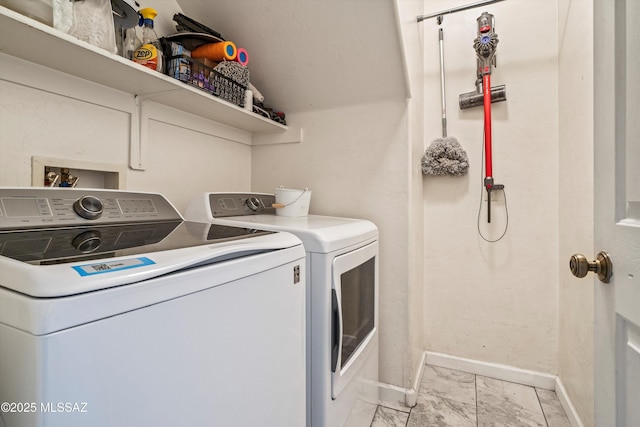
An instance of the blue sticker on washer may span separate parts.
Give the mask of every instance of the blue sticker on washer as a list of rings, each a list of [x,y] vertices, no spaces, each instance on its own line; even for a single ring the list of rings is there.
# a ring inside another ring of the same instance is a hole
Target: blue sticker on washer
[[[115,261],[95,263],[71,267],[75,270],[82,276],[88,276],[98,274],[108,273],[155,264],[154,261],[146,257],[141,257],[139,258],[133,258]]]

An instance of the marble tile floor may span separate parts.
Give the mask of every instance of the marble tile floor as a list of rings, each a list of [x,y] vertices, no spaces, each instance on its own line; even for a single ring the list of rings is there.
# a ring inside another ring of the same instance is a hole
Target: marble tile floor
[[[411,408],[389,405],[394,407],[379,406],[370,427],[490,427],[527,427],[531,426],[554,427],[572,427],[554,391],[546,390],[508,382],[469,373],[427,365],[426,364],[417,399],[417,405]]]

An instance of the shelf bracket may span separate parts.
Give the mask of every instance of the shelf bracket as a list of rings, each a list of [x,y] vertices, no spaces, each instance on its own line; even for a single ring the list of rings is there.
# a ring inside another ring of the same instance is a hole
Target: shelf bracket
[[[302,128],[289,127],[287,130],[275,133],[273,132],[257,133],[253,135],[252,142],[252,146],[292,143],[298,143],[303,141],[303,133]]]
[[[144,164],[146,153],[148,124],[147,123],[148,117],[143,117],[143,105],[146,95],[134,95],[134,108],[131,115],[130,128],[130,168],[136,170],[145,170]]]
[[[148,125],[150,117],[148,111],[144,107],[146,101],[151,98],[174,91],[172,90],[139,95],[134,95],[134,108],[131,115],[130,130],[130,168],[136,170],[146,170],[145,162],[147,157],[148,147]]]

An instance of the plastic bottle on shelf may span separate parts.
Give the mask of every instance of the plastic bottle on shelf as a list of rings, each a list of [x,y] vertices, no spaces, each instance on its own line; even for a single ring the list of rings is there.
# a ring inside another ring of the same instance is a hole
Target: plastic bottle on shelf
[[[159,39],[154,29],[154,19],[157,15],[157,11],[152,8],[145,8],[140,10],[142,31],[142,40],[140,44],[134,52],[132,59],[136,62],[149,68],[157,71],[162,72],[163,65],[162,56],[162,49],[160,45]]]
[[[121,29],[122,33],[124,37],[123,36],[122,56],[128,59],[133,59],[133,56],[138,44],[141,44],[136,34],[135,27],[131,28]]]

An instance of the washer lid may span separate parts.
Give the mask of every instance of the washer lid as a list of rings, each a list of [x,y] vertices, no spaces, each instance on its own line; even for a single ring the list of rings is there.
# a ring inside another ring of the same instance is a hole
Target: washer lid
[[[229,236],[227,230],[235,232],[238,228],[204,223],[181,222],[177,224],[139,224],[134,229],[124,225],[118,226],[10,232],[0,234],[0,287],[36,297],[62,297],[135,283],[197,266],[218,263],[297,246],[302,249],[300,240],[291,234],[239,229],[243,236]]]

